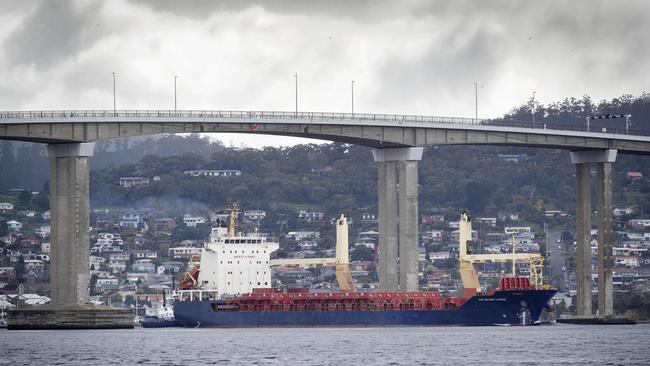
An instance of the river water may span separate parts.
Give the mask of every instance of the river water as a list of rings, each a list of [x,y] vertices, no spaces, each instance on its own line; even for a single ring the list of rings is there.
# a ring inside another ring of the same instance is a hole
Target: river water
[[[0,365],[124,365],[128,364],[197,365],[207,364],[240,365],[432,365],[440,364],[463,365],[509,364],[516,365],[556,364],[641,365],[650,365],[650,325],[622,326],[584,326],[555,324],[550,326],[530,327],[429,327],[407,328],[318,328],[234,329],[185,329],[179,328],[91,331],[14,331],[0,330]]]

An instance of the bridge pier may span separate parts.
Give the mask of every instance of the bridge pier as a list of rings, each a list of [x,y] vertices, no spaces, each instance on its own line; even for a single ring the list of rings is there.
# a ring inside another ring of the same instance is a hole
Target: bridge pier
[[[373,157],[378,166],[379,268],[380,289],[386,291],[416,291],[418,287],[417,253],[418,249],[418,161],[422,159],[423,148],[397,148],[373,149]]]
[[[571,152],[571,160],[576,166],[576,260],[577,316],[592,316],[592,306],[591,251],[591,164],[595,163],[597,172],[596,193],[598,232],[598,316],[613,316],[613,294],[612,273],[613,261],[612,257],[613,235],[612,206],[612,193],[611,180],[612,164],[616,158],[617,150],[588,150]]]
[[[8,329],[88,329],[111,328],[133,328],[133,313],[127,309],[113,309],[88,305],[89,289],[89,168],[88,157],[92,156],[94,143],[48,144],[48,155],[50,162],[51,257],[50,272],[51,300],[50,304],[17,310],[9,312]]]

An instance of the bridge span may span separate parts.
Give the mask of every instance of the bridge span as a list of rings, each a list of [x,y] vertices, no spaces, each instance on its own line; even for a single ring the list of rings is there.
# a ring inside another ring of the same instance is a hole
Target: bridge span
[[[593,131],[559,125],[540,124],[534,128],[526,123],[506,123],[464,118],[354,113],[237,111],[173,110],[68,110],[63,111],[32,111],[0,112],[0,139],[28,141],[48,144],[51,180],[50,191],[52,253],[51,258],[52,302],[55,306],[83,304],[88,300],[89,216],[89,173],[88,158],[93,152],[93,142],[104,139],[172,133],[243,133],[302,137],[364,145],[373,148],[373,155],[378,168],[379,266],[380,286],[382,290],[415,291],[418,287],[417,259],[418,237],[418,164],[422,157],[423,147],[430,145],[495,145],[563,149],[571,151],[571,158],[576,167],[577,315],[592,315],[591,294],[591,165],[596,164],[596,182],[598,242],[598,311],[600,315],[613,315],[612,270],[612,166],[618,153],[650,155],[650,136],[646,133],[622,129]]]

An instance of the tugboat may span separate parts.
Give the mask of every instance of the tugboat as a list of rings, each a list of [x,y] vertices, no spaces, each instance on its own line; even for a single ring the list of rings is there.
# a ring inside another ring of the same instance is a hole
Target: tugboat
[[[174,327],[179,326],[175,319],[174,314],[173,307],[167,305],[165,292],[163,290],[163,305],[159,307],[155,310],[155,314],[151,315],[146,315],[142,321],[141,319],[140,325],[144,328],[155,328]]]

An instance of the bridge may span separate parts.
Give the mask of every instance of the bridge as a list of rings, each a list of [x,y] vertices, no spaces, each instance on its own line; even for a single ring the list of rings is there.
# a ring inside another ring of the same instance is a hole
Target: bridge
[[[51,177],[50,190],[52,255],[51,264],[52,303],[56,305],[83,304],[88,300],[89,216],[89,173],[88,158],[93,154],[93,142],[104,139],[172,133],[244,133],[301,137],[371,146],[378,169],[379,265],[380,289],[388,291],[415,291],[418,287],[417,259],[418,237],[418,164],[422,157],[423,147],[431,145],[476,145],[521,146],[569,150],[576,168],[577,314],[589,317],[592,313],[591,294],[591,173],[591,165],[595,164],[597,173],[596,182],[598,241],[598,315],[613,315],[612,280],[612,203],[611,182],[612,166],[618,153],[650,155],[650,136],[646,133],[621,129],[592,131],[587,128],[571,128],[560,125],[539,125],[535,128],[527,123],[506,123],[464,118],[354,113],[181,110],[68,110],[64,111],[32,111],[0,112],[0,139],[47,143]]]

